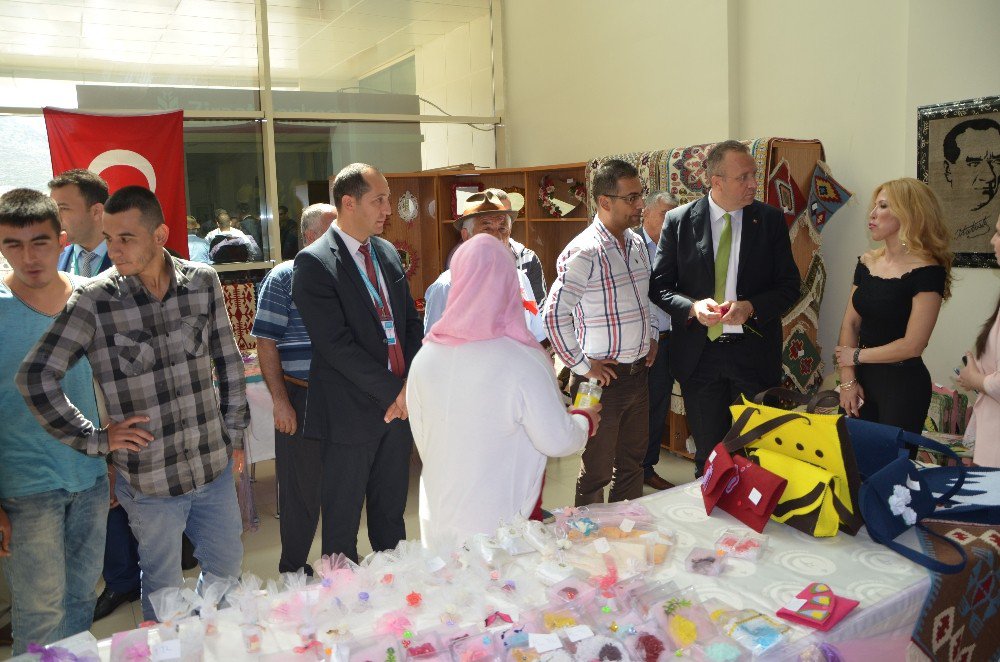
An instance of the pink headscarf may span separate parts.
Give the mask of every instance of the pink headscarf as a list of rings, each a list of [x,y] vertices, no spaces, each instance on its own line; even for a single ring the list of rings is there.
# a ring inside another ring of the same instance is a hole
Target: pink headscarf
[[[452,283],[443,315],[431,328],[423,341],[449,345],[459,345],[469,342],[507,337],[533,348],[542,349],[526,326],[520,286],[512,251],[492,235],[480,234],[463,243],[455,253],[451,263]]]

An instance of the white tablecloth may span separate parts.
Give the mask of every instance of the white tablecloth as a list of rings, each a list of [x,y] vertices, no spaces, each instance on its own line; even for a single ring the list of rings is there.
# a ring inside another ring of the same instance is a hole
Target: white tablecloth
[[[827,634],[794,624],[792,641],[764,656],[769,660],[794,660],[810,645],[826,642],[835,646],[844,660],[905,660],[910,636],[930,586],[929,572],[884,547],[871,541],[864,530],[855,537],[839,534],[834,538],[818,539],[776,522],[769,523],[764,533],[770,537],[768,548],[758,563],[728,558],[726,570],[718,578],[691,574],[684,569],[684,560],[693,547],[711,547],[726,528],[743,526],[734,518],[718,509],[711,517],[706,515],[698,483],[691,483],[641,499],[662,527],[675,531],[677,544],[669,560],[654,573],[655,578],[674,580],[680,587],[693,585],[702,599],[719,598],[737,608],[752,608],[771,615],[812,581],[827,582],[836,594],[859,600],[861,605]],[[238,612],[230,609],[221,611],[222,634],[206,641],[205,661],[256,659],[243,653],[238,626]],[[264,652],[274,652],[289,642],[279,640],[272,629],[264,635]],[[110,641],[100,643],[101,660],[109,659]],[[522,563],[538,562],[539,556],[522,556],[517,559]],[[917,545],[912,530],[902,540],[905,544]]]
[[[828,633],[819,633],[809,628],[793,625],[797,639],[779,651],[770,651],[766,659],[796,659],[799,651],[814,643],[824,641],[834,644],[846,659],[877,659],[873,653],[885,660],[903,659],[913,629],[930,586],[928,571],[871,540],[864,528],[856,537],[839,534],[832,538],[815,538],[772,520],[763,531],[769,538],[768,549],[758,563],[737,559],[727,559],[728,567],[718,578],[687,573],[684,567],[684,559],[693,547],[711,547],[726,528],[744,526],[730,515],[716,508],[711,517],[706,515],[699,484],[694,482],[641,499],[661,525],[676,531],[677,544],[668,567],[657,574],[672,579],[680,586],[694,585],[702,599],[719,598],[737,608],[751,608],[772,615],[810,583],[817,581],[827,583],[836,594],[861,601],[859,607]],[[919,546],[912,528],[901,541],[910,546]]]

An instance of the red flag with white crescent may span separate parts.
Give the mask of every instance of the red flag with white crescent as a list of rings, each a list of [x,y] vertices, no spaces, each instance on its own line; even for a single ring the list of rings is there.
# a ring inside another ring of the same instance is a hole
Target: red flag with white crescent
[[[183,110],[130,116],[102,115],[43,107],[54,177],[68,169],[81,168],[97,173],[108,183],[110,194],[128,185],[139,185],[153,190],[161,205],[169,232],[166,246],[184,258],[188,258],[183,131]]]

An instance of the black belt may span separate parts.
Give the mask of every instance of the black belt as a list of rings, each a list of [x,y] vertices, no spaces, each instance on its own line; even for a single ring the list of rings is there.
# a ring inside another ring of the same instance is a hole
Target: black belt
[[[745,339],[745,334],[741,333],[724,333],[717,338],[712,342],[716,344],[731,344],[741,342]]]
[[[613,364],[613,367],[617,373],[628,375],[634,375],[646,368],[645,357],[643,357],[631,363],[621,363]]]

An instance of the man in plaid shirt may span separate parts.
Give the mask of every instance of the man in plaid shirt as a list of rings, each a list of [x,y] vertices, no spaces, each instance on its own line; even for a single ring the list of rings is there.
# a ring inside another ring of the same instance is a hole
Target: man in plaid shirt
[[[15,381],[35,417],[58,440],[89,455],[108,455],[119,475],[115,494],[127,513],[138,543],[142,569],[143,618],[154,618],[148,595],[159,588],[181,585],[181,532],[186,532],[194,544],[205,580],[239,578],[242,563],[241,518],[232,474],[243,462],[242,439],[249,420],[242,362],[227,314],[219,280],[213,268],[170,257],[164,248],[168,232],[156,195],[142,187],[128,186],[113,194],[105,205],[104,230],[114,268],[73,293],[63,311],[25,359]],[[70,367],[86,355],[107,408],[108,424],[103,427],[88,419],[63,394],[59,382]],[[218,397],[213,386],[213,365],[218,378]]]
[[[601,427],[587,442],[576,488],[575,506],[604,502],[604,488],[611,483],[609,501],[619,501],[642,497],[643,477],[642,463],[648,444],[648,369],[656,357],[658,331],[648,295],[651,268],[649,255],[641,237],[630,228],[639,225],[644,204],[642,186],[636,168],[621,160],[609,160],[596,170],[592,191],[598,210],[593,223],[570,242],[556,261],[557,275],[547,298],[544,320],[552,348],[572,373],[569,384],[574,397],[581,383],[595,377],[603,387]]]

